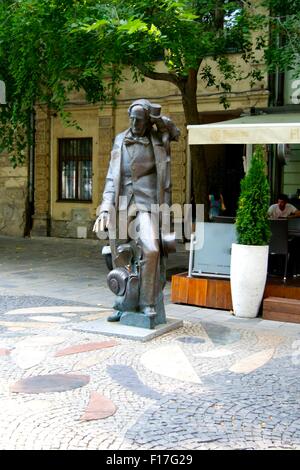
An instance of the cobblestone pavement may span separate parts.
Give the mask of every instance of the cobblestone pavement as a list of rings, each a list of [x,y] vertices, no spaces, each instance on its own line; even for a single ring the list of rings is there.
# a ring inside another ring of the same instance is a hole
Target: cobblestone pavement
[[[183,327],[144,343],[132,340],[79,331],[81,325],[108,315],[112,299],[105,280],[107,270],[101,257],[98,243],[89,241],[46,239],[11,239],[2,237],[0,244],[0,449],[89,449],[132,450],[143,449],[160,450],[223,449],[300,449],[299,373],[300,353],[300,326],[257,319],[247,320],[234,318],[230,313],[192,307],[167,304],[168,316],[184,319]],[[41,391],[37,393],[25,393],[25,387],[35,376],[39,381],[42,376],[49,376],[65,386],[64,380],[85,378],[84,385],[62,391]],[[169,259],[169,275],[187,266],[187,255],[183,252]],[[168,284],[166,297],[168,303],[170,288]]]

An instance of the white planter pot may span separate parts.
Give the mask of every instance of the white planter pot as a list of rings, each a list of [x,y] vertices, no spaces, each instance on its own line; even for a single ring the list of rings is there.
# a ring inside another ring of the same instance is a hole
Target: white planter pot
[[[232,300],[234,313],[237,317],[252,318],[256,317],[258,313],[263,296],[266,282],[268,261],[269,246],[259,246],[232,244],[230,277]]]

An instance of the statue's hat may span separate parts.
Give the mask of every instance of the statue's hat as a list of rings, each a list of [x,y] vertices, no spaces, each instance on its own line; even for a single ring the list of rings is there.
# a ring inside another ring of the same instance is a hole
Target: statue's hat
[[[150,110],[150,117],[153,118],[157,118],[161,117],[161,106],[159,104],[151,103]]]
[[[150,118],[158,118],[162,115],[160,115],[161,111],[161,107],[159,104],[151,103],[149,100],[145,99],[138,99],[133,102],[130,106],[128,110],[130,115],[131,109],[135,106],[140,106],[147,110]]]

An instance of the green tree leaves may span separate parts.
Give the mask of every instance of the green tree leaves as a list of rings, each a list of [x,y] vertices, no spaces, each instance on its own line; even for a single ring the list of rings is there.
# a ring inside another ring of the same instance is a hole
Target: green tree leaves
[[[246,245],[268,245],[270,238],[270,226],[267,213],[270,202],[270,190],[268,181],[266,176],[263,147],[259,144],[253,154],[249,171],[241,182],[241,191],[238,203],[238,208],[236,220],[236,227],[238,238],[238,243]]]
[[[239,0],[16,0],[0,0],[0,79],[5,82],[7,89],[7,106],[0,108],[0,147],[7,147],[12,153],[16,161],[22,161],[27,140],[28,114],[36,103],[46,104],[52,111],[61,115],[66,124],[72,124],[64,110],[69,91],[83,89],[88,101],[103,103],[114,102],[121,84],[123,67],[129,66],[135,80],[142,80],[145,76],[153,79],[170,81],[180,89],[187,124],[198,122],[197,97],[197,78],[200,67],[204,65],[200,76],[204,86],[218,88],[224,108],[228,106],[228,97],[233,81],[249,79],[252,87],[263,78],[255,54],[255,49],[267,50],[266,59],[271,69],[282,68],[292,68],[299,53],[300,0],[272,0],[243,1]],[[245,74],[241,66],[228,60],[229,51],[240,53],[245,62],[251,65],[249,73]],[[165,63],[165,73],[157,73],[154,62],[159,59]],[[262,5],[271,9],[270,18],[255,5]],[[270,23],[274,41],[268,42]],[[280,48],[275,40],[280,34]],[[257,35],[253,40],[252,31],[256,31]],[[207,63],[208,56],[212,60]]]

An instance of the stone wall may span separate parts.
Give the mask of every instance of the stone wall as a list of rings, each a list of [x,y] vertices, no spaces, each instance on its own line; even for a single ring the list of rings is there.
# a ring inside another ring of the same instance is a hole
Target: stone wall
[[[27,163],[14,169],[11,164],[7,155],[5,154],[0,154],[0,235],[20,236],[24,236],[26,224],[26,212],[28,189],[28,176]]]

